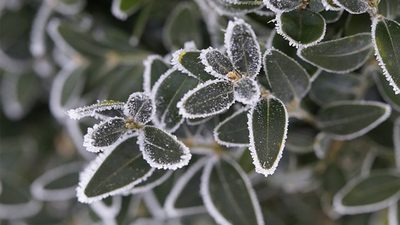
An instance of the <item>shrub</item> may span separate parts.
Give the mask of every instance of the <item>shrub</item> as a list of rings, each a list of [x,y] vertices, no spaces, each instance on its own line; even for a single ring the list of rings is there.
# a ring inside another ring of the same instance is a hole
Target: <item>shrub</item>
[[[400,170],[400,0],[266,0],[262,1],[236,0],[155,1],[145,0],[85,1],[81,0],[9,1],[1,4],[1,47],[0,58],[3,114],[2,137],[0,203],[1,224],[27,223],[32,224],[73,223],[94,224],[373,224],[399,224]],[[52,117],[46,113],[47,101]],[[30,124],[27,132],[19,132]]]

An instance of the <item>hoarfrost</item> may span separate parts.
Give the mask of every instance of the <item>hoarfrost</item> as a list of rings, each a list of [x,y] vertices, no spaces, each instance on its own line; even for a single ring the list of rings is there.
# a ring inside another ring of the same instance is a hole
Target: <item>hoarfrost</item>
[[[211,47],[208,48],[201,51],[200,57],[201,61],[205,66],[205,71],[218,78],[227,79],[229,78],[226,75],[230,72],[234,71],[234,67],[231,62],[230,59],[218,50]]]
[[[154,101],[147,94],[140,92],[135,92],[129,96],[128,100],[124,107],[124,113],[127,117],[131,118],[136,122],[142,125],[146,124],[147,123],[152,120],[153,116],[154,116],[156,107]]]
[[[97,117],[96,113],[99,112],[111,110],[123,110],[124,108],[124,104],[123,102],[111,101],[101,101],[101,102],[91,105],[69,110],[67,111],[67,115],[72,119],[77,120],[81,119],[85,117]]]
[[[258,84],[255,80],[245,77],[246,78],[241,78],[241,79],[234,83],[234,94],[235,100],[247,105],[253,105],[257,102],[260,97],[260,89]]]

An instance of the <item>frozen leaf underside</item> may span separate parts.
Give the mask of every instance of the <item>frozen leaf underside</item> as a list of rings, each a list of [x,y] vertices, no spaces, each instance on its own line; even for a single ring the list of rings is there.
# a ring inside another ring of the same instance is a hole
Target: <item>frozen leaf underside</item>
[[[256,172],[263,174],[266,176],[274,173],[282,154],[286,138],[288,122],[288,117],[287,112],[282,102],[275,98],[269,98],[267,99],[262,99],[251,109],[248,115],[248,124],[250,135],[250,149],[253,159],[253,163],[256,168]]]
[[[226,110],[234,103],[233,84],[231,81],[223,80],[218,80],[201,84],[193,90],[187,93],[178,105],[180,108],[180,112],[184,117],[193,118],[205,117],[217,114],[222,112]]]
[[[387,79],[397,94],[400,93],[400,29],[400,24],[396,21],[383,18],[384,19],[379,20],[377,19],[373,21],[372,32],[376,55],[380,65],[382,68]]]
[[[349,72],[358,68],[364,64],[369,57],[373,50],[372,46],[371,37],[370,33],[362,33],[358,34],[331,41],[322,42],[310,47],[299,49],[297,54],[304,60],[314,65],[330,72],[345,73]]]
[[[138,143],[139,143],[142,153],[143,151],[144,158],[151,166],[160,169],[170,169],[174,170],[182,167],[188,164],[191,157],[191,155],[188,148],[175,137],[156,127],[152,126],[145,126],[140,132]]]

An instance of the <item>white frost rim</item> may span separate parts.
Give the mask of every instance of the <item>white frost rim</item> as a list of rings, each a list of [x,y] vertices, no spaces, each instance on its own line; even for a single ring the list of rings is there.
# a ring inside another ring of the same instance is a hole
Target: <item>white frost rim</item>
[[[167,67],[169,66],[162,56],[154,54],[147,57],[143,62],[144,67],[143,78],[143,88],[145,93],[149,95],[151,95],[152,90],[151,83],[152,83],[151,79],[151,75],[152,65],[155,60],[159,60],[163,62]]]

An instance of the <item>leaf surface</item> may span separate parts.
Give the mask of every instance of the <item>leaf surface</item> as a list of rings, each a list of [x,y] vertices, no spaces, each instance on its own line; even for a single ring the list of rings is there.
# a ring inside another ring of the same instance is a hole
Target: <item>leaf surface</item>
[[[201,51],[197,50],[187,50],[183,49],[183,50],[176,51],[173,55],[172,64],[174,64],[178,70],[202,81],[206,81],[211,79],[215,78],[209,74],[206,70],[206,69],[205,65],[201,62],[201,56],[200,58]]]
[[[228,76],[227,76],[229,72],[233,72],[235,69],[230,59],[225,55],[217,49],[211,48],[207,48],[209,49],[202,50],[201,53],[200,57],[202,62],[205,66],[205,71],[206,71],[214,76],[218,78],[227,79],[228,79]]]
[[[257,82],[253,79],[247,77],[243,77],[234,83],[234,96],[235,100],[242,103],[247,105],[251,105],[255,104],[260,97],[260,88]]]
[[[301,0],[264,0],[263,2],[265,3],[268,8],[275,12],[289,11],[294,9],[298,7],[303,4],[303,1]]]
[[[214,139],[220,144],[224,145],[228,147],[237,146],[249,146],[249,132],[247,122],[248,121],[247,114],[247,110],[243,109],[236,112],[227,118],[214,128]]]
[[[143,63],[145,68],[144,71],[143,76],[144,80],[143,87],[145,92],[147,93],[151,93],[152,88],[156,82],[161,76],[163,74],[168,71],[169,67],[169,66],[160,55],[151,55],[145,59]]]
[[[359,14],[364,13],[369,9],[368,0],[334,0],[335,4],[336,4],[352,14]]]

